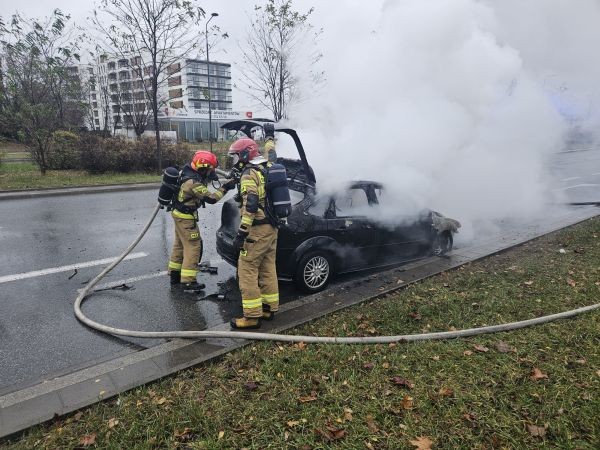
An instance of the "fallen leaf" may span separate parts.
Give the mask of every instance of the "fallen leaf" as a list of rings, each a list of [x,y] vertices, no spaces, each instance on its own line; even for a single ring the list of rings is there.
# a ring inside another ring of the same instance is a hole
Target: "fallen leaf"
[[[533,368],[530,374],[530,376],[529,378],[533,381],[537,381],[541,379],[548,378],[548,376],[541,371],[541,370],[537,368]]]
[[[412,319],[417,320],[421,320],[422,318],[421,314],[420,314],[416,312],[411,312],[408,314]]]
[[[365,445],[368,450],[375,450],[375,447],[369,442],[365,442]]]
[[[470,356],[474,353],[470,350],[465,350],[463,353],[464,356]]]
[[[80,411],[76,413],[73,418],[76,422],[77,421],[81,419],[83,415],[83,413],[84,412]]]
[[[382,367],[385,369],[387,369],[391,366],[390,365],[388,362],[384,362],[382,365]]]
[[[286,431],[284,433],[284,440],[287,441],[289,440],[289,433],[290,432]]]
[[[527,424],[526,427],[528,432],[533,436],[540,437],[544,437],[546,433],[546,427],[540,427],[535,425],[529,424]]]
[[[420,450],[431,450],[431,447],[433,443],[429,438],[424,436],[420,436],[409,442],[417,449]]]
[[[225,433],[224,431],[219,431],[218,436],[218,440],[222,439],[224,437]]]
[[[352,421],[353,418],[352,413],[353,413],[352,409],[348,408],[344,408],[344,420],[347,421]]]
[[[438,355],[434,356],[431,358],[431,359],[435,361],[439,361],[440,360],[440,356],[436,356]]]
[[[252,381],[249,382],[245,383],[244,386],[248,391],[253,391],[259,388],[256,382]]]
[[[567,281],[566,281],[568,285],[572,287],[576,287],[576,282],[573,280],[569,278],[567,278]]]
[[[413,398],[409,396],[405,395],[402,400],[401,403],[402,408],[408,410],[412,409],[413,407]]]
[[[479,352],[488,352],[489,350],[489,348],[485,347],[486,346],[479,344],[477,344],[473,346],[474,349]]]
[[[302,342],[300,342],[296,345],[298,349],[303,350],[306,348],[306,343],[305,343],[301,341]]]
[[[119,424],[119,420],[115,418],[110,418],[108,422],[108,428],[111,429],[115,427],[115,426]]]
[[[159,398],[156,402],[156,404],[161,405],[165,403],[166,403],[167,399],[164,397]]]
[[[312,391],[314,392],[311,392],[311,395],[307,396],[302,396],[297,399],[302,403],[304,403],[311,402],[317,400],[316,392]]]
[[[342,439],[346,437],[347,433],[344,429],[338,428],[329,424],[328,423],[325,430],[317,429],[314,431],[319,434],[327,441],[333,441]]]
[[[376,433],[380,430],[379,429],[377,425],[374,420],[373,416],[369,414],[370,415],[367,415],[365,420],[368,428],[372,433]]]
[[[531,281],[526,281],[523,283],[524,285],[531,286],[534,282],[530,280]]]
[[[516,352],[516,348],[513,347],[503,341],[499,341],[494,344],[494,345],[497,351],[501,353],[503,353]]]
[[[287,421],[286,423],[289,428],[292,428],[300,424],[300,421]]]
[[[600,378],[600,371],[599,369],[596,373]]]
[[[438,394],[439,396],[444,397],[449,397],[453,396],[454,392],[453,389],[444,387],[443,387],[439,389]]]
[[[191,440],[192,438],[192,429],[185,427],[182,431],[176,430],[175,429],[174,435],[175,439],[181,442],[185,442]]]
[[[585,358],[581,358],[576,360],[575,359],[575,363],[582,365],[585,365],[587,362]]]
[[[414,387],[414,383],[407,379],[398,376],[394,376],[391,380],[394,384],[403,387],[407,387],[405,388],[411,389]]]
[[[363,366],[364,369],[370,370],[374,368],[374,363],[370,362],[366,363]]]
[[[86,435],[81,438],[79,442],[80,446],[87,447],[95,444],[96,434],[97,433],[91,433],[93,434]]]

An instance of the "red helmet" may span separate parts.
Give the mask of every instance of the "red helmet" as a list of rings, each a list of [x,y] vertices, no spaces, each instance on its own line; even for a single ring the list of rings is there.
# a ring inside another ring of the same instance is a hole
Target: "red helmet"
[[[231,156],[237,155],[242,163],[247,163],[260,155],[258,144],[253,140],[249,138],[242,138],[235,141],[230,147],[228,153]]]
[[[209,151],[203,150],[198,150],[194,155],[192,159],[191,164],[192,169],[197,171],[201,168],[209,168],[214,169],[218,166],[218,162],[217,158],[214,154]]]

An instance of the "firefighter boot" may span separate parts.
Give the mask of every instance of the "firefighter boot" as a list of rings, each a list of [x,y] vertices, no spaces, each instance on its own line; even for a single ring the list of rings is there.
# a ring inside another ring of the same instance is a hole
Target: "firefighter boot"
[[[243,317],[239,318],[234,318],[230,320],[230,325],[232,329],[239,329],[243,330],[248,329],[258,329],[261,325],[260,318],[252,318]]]
[[[274,319],[275,314],[275,310],[273,312],[268,304],[263,304],[262,307],[262,319],[270,321]]]
[[[170,277],[170,284],[172,285],[176,285],[180,283],[181,281],[181,272],[179,271],[173,270],[169,273]]]
[[[196,282],[197,281],[192,281],[194,282],[183,283],[183,288],[184,292],[191,293],[197,293],[201,291],[206,287],[205,284]]]

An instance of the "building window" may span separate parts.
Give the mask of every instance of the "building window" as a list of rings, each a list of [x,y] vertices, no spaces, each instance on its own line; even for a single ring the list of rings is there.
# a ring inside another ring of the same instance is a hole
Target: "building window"
[[[93,108],[97,108],[98,107],[98,103],[97,102],[93,102],[92,104]]]
[[[116,81],[117,79],[117,75],[114,73],[112,73],[108,75],[108,80],[111,81]]]
[[[97,100],[97,95],[96,94],[92,94],[92,96],[91,94],[92,100]]]
[[[98,117],[98,111],[96,110],[94,111],[93,112],[94,117]]]
[[[100,125],[99,120],[100,119],[95,119],[95,125],[99,126]]]
[[[167,67],[167,71],[168,75],[171,75],[180,71],[181,70],[181,66],[180,63],[174,63]]]
[[[171,86],[176,86],[181,85],[181,76],[177,76],[179,77],[170,77],[168,80],[168,85]]]
[[[169,90],[169,98],[175,98],[182,97],[182,89],[172,89],[174,90]]]
[[[119,98],[118,95],[111,95],[111,101],[112,103],[116,103],[119,102]]]
[[[126,68],[128,67],[128,63],[127,59],[120,59],[118,62],[118,67],[121,68]]]
[[[143,72],[145,76],[149,76],[153,74],[153,67],[151,66],[147,66],[149,67],[145,67]]]
[[[119,113],[120,109],[120,106],[118,105],[113,105],[112,110],[113,113]]]
[[[116,65],[115,62],[109,62],[107,66],[108,66],[108,70],[112,70],[111,71],[116,69]]]
[[[183,108],[183,101],[177,101],[173,102],[170,102],[170,107],[176,109]]]
[[[130,78],[130,74],[129,71],[120,71],[119,74],[119,80],[126,80]]]
[[[136,56],[138,57],[131,58],[130,61],[131,66],[140,66],[142,62],[140,56]]]

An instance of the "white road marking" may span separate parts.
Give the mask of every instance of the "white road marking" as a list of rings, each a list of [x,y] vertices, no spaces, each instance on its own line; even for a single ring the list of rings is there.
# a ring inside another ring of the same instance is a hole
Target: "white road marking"
[[[108,289],[126,284],[128,284],[143,280],[151,279],[161,277],[167,275],[167,271],[160,271],[162,272],[153,273],[125,279],[103,284],[98,285],[94,287],[93,291]],[[84,289],[78,289],[78,292],[80,292]]]
[[[573,180],[581,178],[579,177],[569,177],[571,178],[566,178],[559,180],[562,182],[570,181]]]
[[[600,186],[599,184],[580,184],[572,186],[571,186],[559,189],[557,190],[565,190],[572,189],[580,187],[591,187]]]
[[[70,271],[72,270],[108,264],[114,261],[116,257],[111,258],[107,258],[99,260],[84,262],[75,264],[52,268],[11,275],[0,276],[0,284],[13,281],[30,278],[51,274]],[[148,254],[144,252],[140,252],[136,253],[132,253],[123,259],[126,260],[136,259],[148,256]]]

